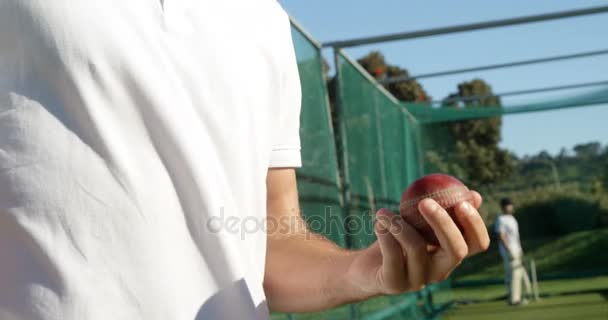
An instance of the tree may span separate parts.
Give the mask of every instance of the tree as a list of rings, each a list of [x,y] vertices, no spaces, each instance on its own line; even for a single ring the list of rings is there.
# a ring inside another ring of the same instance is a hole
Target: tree
[[[501,126],[502,122],[500,116],[491,118],[449,122],[445,124],[454,140],[451,150],[453,154],[450,160],[459,164],[466,173],[465,180],[474,187],[478,187],[499,182],[509,177],[514,170],[515,162],[513,155],[506,150],[499,148],[498,144],[501,139]],[[484,81],[480,79],[475,79],[471,81],[459,84],[457,92],[450,95],[444,100],[443,107],[448,108],[456,108],[491,107],[500,106],[500,98],[493,95],[491,87]]]
[[[600,161],[603,165],[602,174],[603,186],[604,190],[608,190],[608,145],[606,146],[605,146],[600,157]]]
[[[537,155],[531,157],[530,160],[532,162],[545,162],[549,161],[552,162],[554,161],[553,158],[549,152],[545,150],[541,150]]]
[[[605,162],[603,173],[603,184],[604,190],[608,190],[608,163]]]
[[[590,142],[592,143],[581,144],[574,146],[573,149],[575,152],[576,156],[582,160],[593,158],[599,156],[601,152],[601,144],[598,142]]]
[[[399,77],[410,77],[409,73],[406,69],[393,65],[389,65],[386,63],[384,55],[378,51],[373,51],[364,57],[358,60],[359,64],[378,81],[388,78]],[[419,103],[430,102],[431,99],[422,86],[414,79],[401,81],[384,85],[385,88],[398,99],[405,102],[414,102]]]
[[[329,73],[330,69],[331,69],[329,64],[325,58],[323,57],[321,61],[322,63],[322,65],[323,75],[327,82],[330,78]]]

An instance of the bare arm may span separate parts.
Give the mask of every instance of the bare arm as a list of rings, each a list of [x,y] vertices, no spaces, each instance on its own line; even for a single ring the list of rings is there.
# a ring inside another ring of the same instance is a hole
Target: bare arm
[[[499,233],[500,239],[500,240],[503,245],[507,251],[512,257],[513,255],[511,249],[508,244],[507,235],[508,234],[504,231],[503,231]]]
[[[293,169],[277,169],[269,171],[267,179],[267,209],[269,221],[268,236],[268,248],[264,286],[271,309],[279,311],[302,312],[326,309],[340,304],[360,299],[365,297],[350,288],[344,274],[353,257],[353,253],[340,248],[330,241],[316,234],[309,232],[300,215],[297,188],[295,182],[295,174]]]
[[[291,312],[304,312],[317,311],[383,294],[393,294],[420,289],[427,283],[443,280],[465,257],[487,249],[489,240],[485,226],[476,209],[468,204],[460,204],[456,209],[456,217],[465,230],[462,234],[447,213],[432,200],[423,200],[418,207],[439,238],[441,246],[430,250],[421,236],[399,216],[383,208],[376,215],[378,221],[374,228],[379,240],[367,249],[356,251],[343,250],[321,236],[310,233],[303,224],[299,210],[295,173],[293,169],[277,169],[269,171],[267,177],[268,247],[264,285],[270,308],[276,311]],[[481,204],[481,197],[474,192],[475,208]]]

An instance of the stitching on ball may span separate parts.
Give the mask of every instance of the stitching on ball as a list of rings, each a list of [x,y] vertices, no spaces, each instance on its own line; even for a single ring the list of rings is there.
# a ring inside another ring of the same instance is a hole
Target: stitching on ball
[[[456,204],[462,197],[459,193],[464,193],[470,190],[465,186],[456,186],[421,196],[415,198],[407,201],[400,204],[400,209],[404,209],[408,210],[417,205],[418,202],[424,199],[429,198],[434,198],[439,196],[443,197],[437,201],[443,208],[448,208]],[[405,214],[410,213],[406,211]],[[458,193],[456,192],[461,191]]]

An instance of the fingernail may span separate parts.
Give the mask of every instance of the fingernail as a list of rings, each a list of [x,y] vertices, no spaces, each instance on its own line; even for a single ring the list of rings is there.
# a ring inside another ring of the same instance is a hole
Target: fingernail
[[[471,214],[473,213],[473,209],[469,202],[464,201],[461,205],[462,212],[463,211],[467,214]]]
[[[383,219],[378,219],[378,223],[381,229],[386,230],[388,227],[387,222]]]
[[[439,209],[439,205],[434,201],[425,201],[423,205],[428,211],[433,211],[433,212]]]

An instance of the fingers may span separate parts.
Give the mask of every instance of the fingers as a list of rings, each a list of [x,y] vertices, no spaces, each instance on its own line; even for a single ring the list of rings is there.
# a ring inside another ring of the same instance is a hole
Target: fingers
[[[459,224],[463,229],[463,235],[469,249],[468,255],[470,256],[486,250],[489,247],[490,241],[487,229],[481,217],[475,208],[466,202],[464,202],[457,205],[454,211],[455,217]]]
[[[478,209],[480,208],[483,202],[482,196],[477,192],[475,191],[470,191],[472,195],[472,203],[475,208]]]
[[[468,247],[462,234],[455,223],[450,216],[438,203],[431,199],[424,199],[419,204],[419,210],[424,218],[434,231],[440,244],[440,248],[432,257],[431,262],[430,281],[436,281],[443,280],[468,254]]]
[[[399,216],[386,209],[381,209],[377,214],[378,222],[375,226],[382,258],[382,282],[387,293],[398,293],[407,290],[420,290],[427,282],[437,282],[445,279],[454,268],[460,264],[465,257],[486,250],[489,245],[489,237],[485,226],[477,210],[482,205],[482,196],[478,193],[472,190],[472,202],[462,202],[454,208],[454,218],[462,228],[462,233],[453,219],[438,203],[431,199],[422,200],[419,204],[419,210],[426,221],[431,227],[440,243],[440,247],[433,247],[431,251],[428,245],[418,231]]]
[[[385,293],[394,294],[403,292],[407,287],[407,279],[405,267],[403,251],[400,245],[390,231],[392,216],[396,216],[385,209],[381,209],[377,214],[377,222],[375,226],[375,230],[378,238],[378,241],[382,255],[382,277],[381,281],[387,292]]]
[[[457,259],[460,260],[466,256],[468,252],[467,246],[462,234],[453,220],[447,212],[435,201],[431,199],[424,199],[419,204],[419,210],[423,217],[433,230],[439,241],[441,248],[445,250]]]
[[[387,209],[382,209],[377,213],[378,221],[377,227],[384,228],[385,233],[377,229],[381,251],[383,256],[383,262],[384,272],[390,280],[386,282],[386,288],[389,293],[399,293],[409,290],[418,290],[423,288],[428,281],[428,265],[430,261],[430,256],[428,251],[426,242],[422,236],[400,216],[391,213]]]
[[[398,215],[398,219],[394,219],[393,224],[390,229],[390,232],[397,241],[405,253],[406,258],[409,287],[410,290],[419,290],[423,288],[428,281],[428,265],[430,261],[430,256],[427,248],[427,244],[423,237],[411,226]]]

